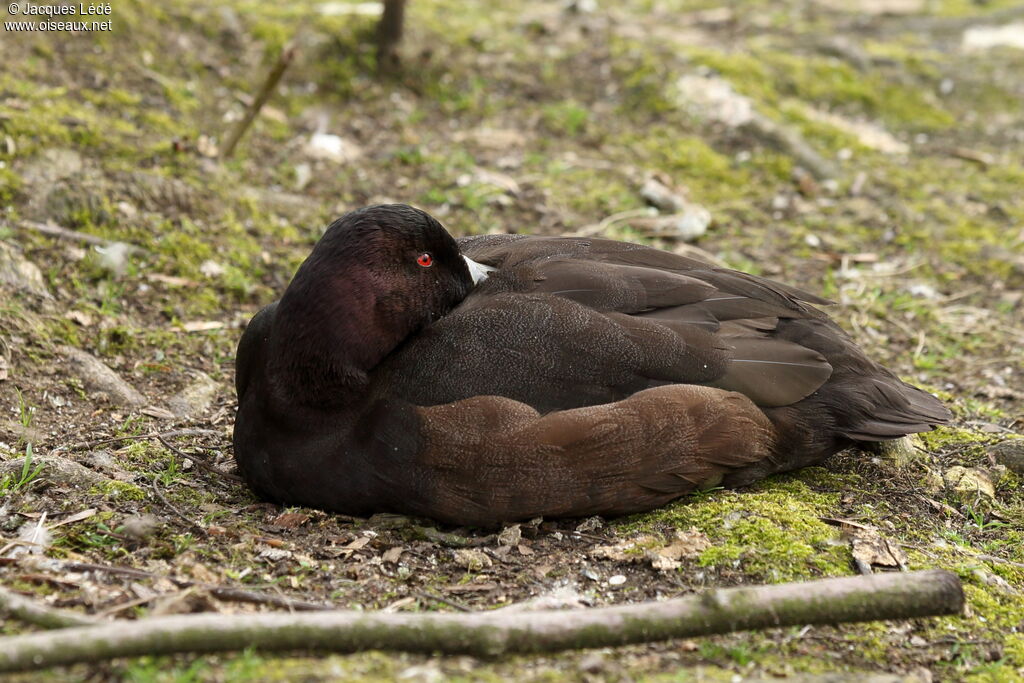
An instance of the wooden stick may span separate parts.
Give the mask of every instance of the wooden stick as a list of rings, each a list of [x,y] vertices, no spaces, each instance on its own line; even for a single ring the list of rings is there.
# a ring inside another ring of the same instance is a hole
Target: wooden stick
[[[376,54],[378,73],[387,73],[397,69],[399,62],[397,47],[402,37],[404,26],[404,17],[406,0],[384,0],[382,15],[377,28],[377,38],[378,42]]]
[[[372,649],[426,653],[465,654],[487,657],[510,653],[540,653],[582,648],[610,647],[751,629],[957,614],[963,609],[964,597],[958,576],[948,571],[936,570],[820,580],[804,583],[722,589],[671,600],[590,609],[525,612],[492,611],[469,614],[416,614],[339,611],[293,614],[223,615],[184,615],[0,638],[0,671],[16,671],[142,655],[163,655],[187,652],[220,652],[251,648],[261,651],[309,651],[352,652]]]
[[[14,619],[46,629],[59,629],[80,626],[91,626],[102,622],[95,619],[68,611],[49,607],[0,587],[0,612]]]
[[[284,47],[278,59],[267,76],[259,92],[246,111],[244,116],[236,125],[225,142],[220,152],[220,157],[226,159],[232,156],[239,141],[251,125],[276,88],[284,73],[293,60],[296,52],[296,47],[294,42]]]

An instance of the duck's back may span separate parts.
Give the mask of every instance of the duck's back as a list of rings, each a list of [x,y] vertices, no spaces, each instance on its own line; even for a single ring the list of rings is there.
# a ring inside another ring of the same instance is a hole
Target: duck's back
[[[934,397],[908,385],[865,356],[839,327],[813,305],[828,301],[789,286],[640,245],[597,239],[495,235],[461,239],[459,245],[463,255],[497,270],[449,314],[397,349],[375,373],[376,391],[422,405],[434,405],[479,396],[504,396],[524,403],[543,413],[605,403],[626,398],[641,390],[667,384],[698,384],[736,391],[749,397],[774,424],[777,434],[774,458],[732,475],[733,484],[812,463],[856,441],[878,441],[921,431],[948,420],[949,412]]]

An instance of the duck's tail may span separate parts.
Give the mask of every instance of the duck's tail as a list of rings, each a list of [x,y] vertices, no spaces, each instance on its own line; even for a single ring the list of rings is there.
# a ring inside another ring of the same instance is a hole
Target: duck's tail
[[[780,329],[782,337],[800,343],[821,353],[834,368],[833,375],[816,391],[793,405],[763,409],[777,431],[773,455],[764,461],[730,474],[726,480],[727,485],[742,486],[774,473],[787,471],[814,464],[845,448],[859,444],[889,440],[924,431],[949,422],[952,414],[938,398],[904,382],[887,369],[871,360],[831,320],[791,320],[788,329]]]

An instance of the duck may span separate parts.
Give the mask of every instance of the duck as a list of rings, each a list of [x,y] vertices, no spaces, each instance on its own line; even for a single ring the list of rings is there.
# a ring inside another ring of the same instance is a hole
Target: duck
[[[430,518],[457,526],[488,527],[533,518],[613,517],[655,509],[697,490],[750,485],[771,475],[817,464],[840,450],[890,440],[946,424],[952,416],[942,402],[872,360],[820,309],[830,301],[785,284],[644,245],[599,238],[496,234],[455,238],[431,215],[405,204],[368,206],[343,215],[328,226],[279,299],[259,311],[245,328],[237,347],[235,388],[239,399],[232,442],[238,471],[251,490],[264,500],[363,517],[383,512]]]

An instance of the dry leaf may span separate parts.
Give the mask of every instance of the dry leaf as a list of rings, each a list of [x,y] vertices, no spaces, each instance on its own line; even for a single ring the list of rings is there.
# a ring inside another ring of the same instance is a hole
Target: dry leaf
[[[50,525],[50,529],[84,520],[96,515],[98,511],[96,508],[90,508],[74,514],[60,521]]]
[[[190,321],[182,324],[181,327],[184,331],[189,332],[209,331],[221,329],[225,327],[225,323],[221,321]]]
[[[182,277],[166,275],[158,273],[151,273],[146,275],[146,278],[152,281],[158,282],[175,287],[196,287],[200,285],[197,281]]]
[[[858,529],[853,532],[851,539],[851,547],[854,560],[860,572],[866,574],[871,572],[871,566],[905,568],[907,559],[905,554],[896,543],[888,540],[875,530],[871,529]]]
[[[309,515],[297,512],[287,512],[279,515],[270,523],[273,525],[281,528],[290,529],[295,529],[309,521]]]
[[[403,546],[395,546],[386,551],[382,556],[383,562],[394,564],[397,564],[404,550]]]
[[[160,419],[174,419],[175,415],[166,409],[156,406],[146,406],[140,410],[141,414]]]
[[[676,560],[686,557],[696,557],[712,545],[706,535],[694,528],[685,531],[676,530],[673,539],[670,544],[656,551],[661,556]]]
[[[357,550],[361,549],[370,543],[371,539],[365,536],[357,538],[346,545],[344,549],[353,550]]]

